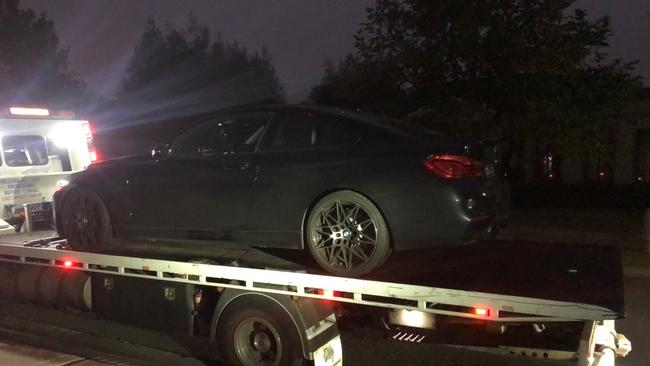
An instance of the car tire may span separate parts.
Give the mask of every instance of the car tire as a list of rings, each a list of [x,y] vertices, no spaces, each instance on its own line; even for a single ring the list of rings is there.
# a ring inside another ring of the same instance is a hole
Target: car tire
[[[385,220],[377,206],[364,196],[354,191],[344,190],[329,194],[318,201],[311,210],[306,221],[305,232],[306,243],[313,257],[321,267],[332,274],[346,276],[358,276],[367,274],[379,268],[388,258],[392,252],[389,229]]]
[[[57,219],[61,221],[60,227],[61,231],[60,235],[67,240],[68,245],[74,250],[96,252],[100,252],[108,248],[113,238],[112,227],[107,209],[101,198],[93,191],[84,187],[76,187],[69,191],[65,196]]]
[[[301,341],[293,321],[285,310],[267,300],[260,299],[256,296],[245,296],[228,305],[220,316],[215,340],[219,349],[219,353],[227,365],[240,366],[265,365],[306,365],[310,364],[303,357]]]

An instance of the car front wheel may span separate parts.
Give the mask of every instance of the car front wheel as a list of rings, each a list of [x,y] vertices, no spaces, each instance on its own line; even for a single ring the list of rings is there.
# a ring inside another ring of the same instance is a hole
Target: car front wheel
[[[94,192],[88,188],[80,187],[76,187],[66,194],[62,203],[62,206],[57,219],[61,220],[60,227],[61,231],[60,235],[66,239],[70,247],[75,250],[86,251],[100,251],[108,246],[112,238],[112,229],[108,212],[101,198]]]
[[[366,274],[375,270],[383,264],[391,253],[390,238],[388,227],[379,209],[367,198],[356,192],[346,190],[332,193],[324,197],[315,204],[308,217],[306,225],[306,239],[310,252],[319,265],[332,274],[347,276],[357,276]]]

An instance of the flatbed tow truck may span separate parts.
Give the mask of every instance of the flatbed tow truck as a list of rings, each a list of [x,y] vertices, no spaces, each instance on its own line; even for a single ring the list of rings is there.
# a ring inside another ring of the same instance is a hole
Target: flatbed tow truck
[[[555,246],[542,248],[526,243],[493,242],[452,249],[425,258],[418,254],[418,265],[405,264],[402,257],[371,278],[357,279],[305,272],[305,267],[276,253],[254,249],[206,248],[209,258],[200,260],[183,257],[179,243],[129,244],[130,253],[95,254],[68,250],[65,242],[51,233],[41,238],[42,232],[0,237],[0,291],[3,297],[14,297],[31,302],[92,311],[100,318],[187,336],[206,336],[221,360],[243,364],[286,364],[343,365],[343,353],[337,322],[349,312],[381,313],[390,339],[426,344],[428,334],[446,323],[457,323],[488,331],[470,331],[484,340],[478,342],[446,340],[442,342],[524,356],[575,361],[579,366],[610,366],[631,350],[631,343],[615,330],[615,320],[624,317],[620,254],[616,249]],[[510,328],[523,327],[539,332],[556,324],[578,326],[578,336],[573,349],[556,349],[531,345],[504,346],[500,341]]]

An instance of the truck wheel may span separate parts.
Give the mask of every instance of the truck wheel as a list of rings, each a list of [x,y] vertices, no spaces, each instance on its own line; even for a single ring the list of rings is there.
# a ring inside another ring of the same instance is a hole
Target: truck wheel
[[[260,366],[307,365],[308,361],[303,358],[300,338],[293,321],[287,313],[278,305],[267,300],[246,296],[228,305],[220,317],[216,335],[216,341],[226,364],[236,366]]]
[[[60,214],[58,219],[62,221],[61,226],[62,236],[67,239],[68,244],[72,249],[82,251],[101,251],[107,247],[112,239],[112,228],[108,212],[102,200],[96,193],[89,189],[82,187],[77,187],[67,193],[62,203]]]
[[[322,268],[335,275],[352,276],[364,275],[377,269],[386,261],[391,253],[390,238],[388,227],[380,211],[369,199],[358,193],[351,191],[338,191],[324,197],[315,204],[308,217],[305,232],[307,245],[314,258]]]

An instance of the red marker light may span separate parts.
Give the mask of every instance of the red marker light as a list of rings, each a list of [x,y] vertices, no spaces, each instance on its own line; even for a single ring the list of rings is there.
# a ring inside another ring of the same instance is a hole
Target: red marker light
[[[475,312],[474,310],[475,315],[489,317],[490,313],[489,309],[477,308],[475,308]]]
[[[72,267],[73,263],[73,262],[69,260],[65,260],[67,261],[63,261],[65,262],[63,263],[64,267],[68,267],[66,268]]]

